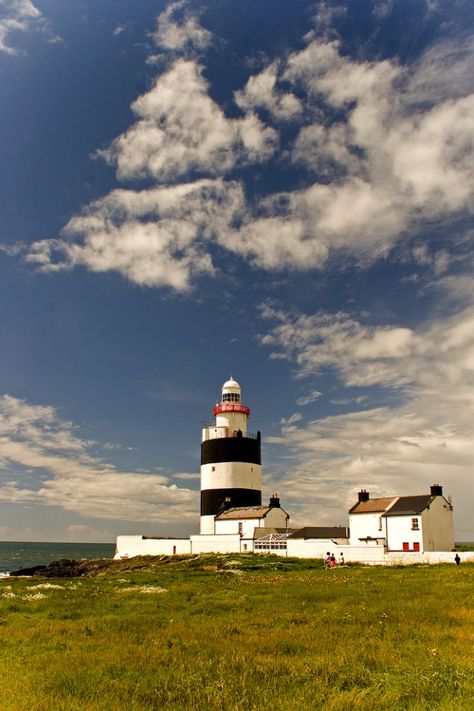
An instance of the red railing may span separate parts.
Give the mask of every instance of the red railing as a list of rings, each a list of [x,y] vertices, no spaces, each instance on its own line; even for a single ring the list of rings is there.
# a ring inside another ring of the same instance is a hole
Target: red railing
[[[250,416],[250,408],[247,407],[239,403],[218,403],[214,408],[214,414],[215,416],[222,413],[231,412],[236,412],[245,414]]]

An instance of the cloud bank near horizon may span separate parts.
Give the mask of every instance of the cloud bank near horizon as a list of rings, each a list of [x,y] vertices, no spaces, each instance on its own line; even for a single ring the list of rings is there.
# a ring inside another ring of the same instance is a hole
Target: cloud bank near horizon
[[[197,515],[197,492],[177,486],[173,476],[151,473],[121,471],[92,452],[98,443],[80,438],[73,423],[61,419],[56,410],[51,406],[31,404],[17,398],[5,395],[0,398],[0,501],[9,503],[36,504],[58,507],[86,517],[138,522],[145,520],[155,523],[193,522]]]

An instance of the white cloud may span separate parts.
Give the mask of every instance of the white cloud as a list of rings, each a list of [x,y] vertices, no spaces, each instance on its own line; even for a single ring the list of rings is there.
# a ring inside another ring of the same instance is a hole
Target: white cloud
[[[146,286],[168,286],[177,291],[189,290],[193,277],[213,273],[213,264],[204,242],[229,231],[231,220],[242,210],[243,196],[241,186],[235,183],[225,183],[221,179],[200,181],[185,185],[159,187],[141,191],[115,190],[105,197],[92,203],[82,215],[72,218],[64,230],[64,239],[39,241],[31,246],[27,259],[47,272],[83,265],[96,272],[116,270],[133,282]]]
[[[360,169],[360,159],[354,152],[354,147],[350,145],[350,133],[347,124],[335,124],[329,127],[318,124],[311,124],[300,129],[292,150],[292,160],[296,163],[305,165],[320,175],[333,176],[338,169],[342,174],[355,173]]]
[[[202,50],[209,46],[212,40],[212,34],[207,30],[199,25],[197,16],[190,11],[187,7],[188,3],[185,1],[177,1],[169,4],[167,8],[160,14],[157,20],[157,28],[154,34],[152,35],[155,43],[160,49],[170,51],[182,51],[193,49]]]
[[[262,344],[278,349],[270,355],[282,356],[296,364],[297,372],[300,377],[320,372],[324,369],[335,368],[348,386],[365,386],[374,385],[401,386],[411,382],[415,375],[406,365],[407,360],[425,352],[427,347],[424,338],[414,333],[411,329],[400,327],[363,325],[345,313],[321,313],[310,315],[288,312],[265,304],[261,309],[263,318],[274,320],[276,324],[261,340]]]
[[[67,527],[66,532],[69,540],[83,542],[110,542],[115,539],[115,535],[111,531],[103,530],[104,529],[99,530],[88,525],[82,524],[73,524]]]
[[[408,89],[404,98],[411,104],[420,105],[428,103],[432,105],[437,102],[466,96],[474,92],[474,39],[470,36],[457,35],[456,41],[446,40],[437,43],[426,50],[414,66],[409,71]]]
[[[51,34],[46,19],[39,9],[29,0],[0,0],[0,52],[11,55],[15,55],[20,52],[14,45],[14,37],[17,32],[24,32],[38,31],[48,36],[49,41],[58,41],[58,38]]]
[[[292,53],[278,64],[273,62],[234,95],[245,116],[230,119],[209,93],[202,66],[192,59],[178,58],[132,106],[137,121],[100,154],[117,167],[117,178],[122,181],[151,180],[161,183],[176,183],[176,194],[168,185],[158,189],[115,191],[70,220],[61,238],[36,242],[26,258],[49,272],[81,264],[96,272],[114,269],[137,284],[168,287],[178,291],[188,291],[197,277],[214,274],[211,241],[265,271],[323,269],[332,255],[363,269],[399,245],[410,253],[422,228],[430,222],[452,220],[474,210],[474,93],[469,92],[467,67],[474,53],[466,42],[461,53],[433,46],[414,67],[403,67],[390,60],[364,61],[342,55],[338,41],[311,40],[304,50]],[[267,171],[270,159],[277,172],[285,168],[285,160],[307,171],[306,180],[298,179],[298,187],[245,202],[243,183],[217,180],[239,169],[252,165],[257,179],[261,162]],[[439,81],[436,92],[423,98],[428,80],[446,55],[454,78],[459,65],[463,73],[456,90],[445,91],[447,80]],[[437,247],[425,239],[433,273],[438,277],[451,266],[456,245]],[[254,110],[264,109],[276,120],[296,121],[297,135],[285,146],[286,135],[263,123]],[[209,228],[202,221],[204,193],[197,175],[211,185]],[[165,218],[158,208],[148,207],[151,216],[145,216],[145,205],[157,200],[161,207],[165,194],[174,197]],[[187,210],[176,196],[180,189],[195,196]],[[104,217],[103,208],[121,200],[120,213]],[[164,38],[174,13],[169,8],[162,17]],[[185,4],[171,6],[187,18]],[[216,225],[221,201],[223,216]],[[418,262],[424,255],[411,252]]]
[[[29,527],[24,528],[14,528],[7,526],[0,526],[0,540],[5,541],[32,541],[45,540],[44,533],[43,535],[37,531],[35,531]]]
[[[238,106],[247,111],[262,108],[270,112],[276,120],[289,120],[296,117],[301,111],[301,102],[293,93],[285,91],[280,91],[277,89],[278,67],[277,62],[273,62],[259,74],[250,77],[244,89],[235,93],[235,100]]]
[[[257,203],[255,210],[241,211],[242,221],[238,236],[234,230],[225,230],[219,236],[219,244],[265,270],[323,268],[334,250],[363,267],[388,254],[397,243],[414,235],[422,221],[449,217],[473,208],[474,94],[443,100],[413,110],[413,102],[421,93],[415,77],[425,76],[435,60],[420,61],[419,70],[403,68],[387,60],[379,62],[357,61],[341,56],[337,42],[312,40],[304,51],[291,54],[280,70],[275,61],[256,76],[250,78],[243,90],[235,94],[236,101],[245,111],[263,107],[278,120],[295,118],[304,108],[307,124],[302,126],[291,149],[290,158],[295,163],[304,165],[319,178],[294,191],[274,194]],[[197,65],[184,61],[158,80],[160,87],[170,84],[169,96],[174,98],[175,72],[184,72],[200,98],[203,102],[201,116],[217,115],[207,144],[191,114],[187,125],[181,126],[173,109],[169,116],[169,126],[155,128],[158,144],[142,142],[141,121],[117,141],[108,156],[118,162],[119,175],[126,178],[143,171],[158,178],[175,177],[191,169],[213,172],[231,170],[242,159],[249,162],[269,159],[276,146],[276,137],[252,113],[237,122],[225,119],[218,108],[207,96]],[[136,102],[136,111],[147,121],[161,113],[153,90]],[[452,258],[446,248],[433,257],[433,270],[437,275],[445,272]],[[302,100],[277,86],[280,71],[283,79],[307,94]],[[159,90],[159,105],[166,125],[168,103]],[[164,139],[174,154],[173,168],[166,149],[158,151],[157,146]],[[325,117],[336,109],[342,112],[338,122],[331,124]],[[149,133],[150,125],[143,123],[144,135]],[[207,117],[201,130],[210,123]]]
[[[386,254],[397,242],[411,238],[423,220],[446,218],[474,208],[474,111],[474,94],[443,99],[439,96],[437,102],[413,109],[413,102],[421,91],[415,82],[417,74],[387,60],[376,62],[360,62],[341,56],[337,42],[324,42],[313,40],[304,51],[289,55],[284,78],[306,92],[305,111],[309,122],[302,127],[295,141],[291,155],[292,161],[305,165],[318,176],[318,180],[296,191],[279,194],[262,202],[258,219],[248,221],[240,249],[260,266],[273,269],[294,266],[322,267],[331,251],[343,250],[346,257],[364,265]],[[328,118],[335,109],[342,113],[337,123],[327,125]],[[426,68],[421,62],[419,72],[426,76]],[[290,226],[289,248],[286,238]]]
[[[315,389],[310,389],[306,395],[301,396],[296,400],[296,404],[302,407],[312,403],[321,397],[322,393]]]
[[[264,126],[258,118],[250,114],[241,119],[227,119],[222,110],[207,94],[208,86],[202,75],[202,68],[193,61],[179,59],[164,73],[157,78],[151,90],[141,96],[133,103],[132,108],[139,119],[130,129],[116,139],[109,149],[101,152],[102,156],[117,166],[117,175],[120,180],[151,177],[161,182],[175,180],[193,171],[210,175],[225,174],[238,163],[252,163],[268,159],[274,151],[277,137],[274,130]]]
[[[382,20],[388,17],[391,13],[395,4],[395,0],[375,0],[373,11],[373,15],[378,19]]]
[[[335,26],[335,21],[339,18],[346,16],[348,7],[336,0],[321,0],[317,4],[314,19],[315,32],[311,32],[309,36],[310,37],[314,36],[314,34],[328,38],[333,38],[338,35]]]
[[[198,472],[177,472],[179,473],[174,473],[172,476],[173,479],[177,479],[185,481],[188,480],[199,480],[200,478],[200,473]]]
[[[302,269],[323,264],[327,257],[327,248],[318,242],[307,239],[304,221],[300,218],[289,215],[285,217],[272,217],[250,220],[240,228],[238,239],[232,234],[222,235],[221,242],[226,248],[247,258],[255,265],[268,270],[276,270],[284,268],[296,268]]]
[[[0,468],[6,475],[0,487],[0,501],[15,503],[44,504],[75,512],[87,517],[135,521],[165,522],[180,520],[192,520],[195,515],[197,494],[189,489],[179,488],[164,475],[120,471],[113,466],[90,454],[91,446],[95,443],[79,438],[72,423],[61,420],[53,407],[33,405],[10,396],[3,396],[0,400]],[[22,482],[22,475],[15,474],[20,468],[36,476],[37,486]]]
[[[385,386],[398,393],[398,405],[381,407],[364,409],[308,422],[284,421],[280,435],[269,440],[290,450],[293,464],[288,476],[283,476],[288,509],[294,504],[298,519],[307,523],[314,522],[314,511],[323,511],[321,522],[345,522],[345,512],[360,485],[370,489],[374,495],[428,492],[429,483],[439,482],[445,485],[445,492],[454,496],[456,524],[460,528],[468,528],[472,519],[472,465],[474,446],[472,423],[474,419],[474,311],[471,307],[454,316],[428,324],[415,333],[409,329],[389,326],[369,327],[361,325],[342,314],[293,315],[265,306],[264,315],[277,320],[277,324],[261,342],[277,348],[294,363],[297,375],[308,376],[313,373],[334,370],[345,386]]]

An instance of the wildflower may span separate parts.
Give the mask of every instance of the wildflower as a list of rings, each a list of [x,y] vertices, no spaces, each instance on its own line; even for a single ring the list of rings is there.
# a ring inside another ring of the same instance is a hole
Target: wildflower
[[[28,594],[24,596],[23,597],[24,600],[33,601],[43,599],[47,597],[44,593],[39,592],[32,594]]]

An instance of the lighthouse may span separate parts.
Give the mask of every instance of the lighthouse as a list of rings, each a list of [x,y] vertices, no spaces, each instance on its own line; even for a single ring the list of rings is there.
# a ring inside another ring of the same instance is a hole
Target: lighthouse
[[[251,434],[248,430],[248,420],[250,416],[250,408],[241,403],[241,385],[231,377],[222,387],[221,401],[214,407],[215,423],[203,428],[201,450],[201,495],[200,534],[215,534],[215,517],[228,508],[260,506],[262,501],[261,482],[261,433]]]

